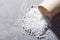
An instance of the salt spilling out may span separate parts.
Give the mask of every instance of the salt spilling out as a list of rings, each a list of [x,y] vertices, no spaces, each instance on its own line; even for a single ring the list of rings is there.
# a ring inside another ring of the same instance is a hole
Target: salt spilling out
[[[31,8],[29,12],[27,13],[25,13],[27,14],[23,16],[22,23],[23,28],[26,32],[28,35],[34,36],[38,38],[38,39],[41,38],[45,38],[40,36],[43,36],[45,34],[48,28],[48,22],[47,22],[42,14],[38,9],[39,8]]]

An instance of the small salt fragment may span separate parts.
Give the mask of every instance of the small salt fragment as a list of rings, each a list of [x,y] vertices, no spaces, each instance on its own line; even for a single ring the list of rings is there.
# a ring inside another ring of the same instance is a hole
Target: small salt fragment
[[[26,29],[25,31],[27,31]]]
[[[21,34],[24,35],[26,34]]]
[[[33,8],[33,6],[30,7]]]
[[[44,37],[40,37],[40,39],[46,38]]]
[[[35,34],[34,36],[36,36]]]
[[[39,37],[36,38],[39,39]]]
[[[32,32],[32,36],[34,33],[35,32]]]
[[[23,28],[24,30],[24,27]]]
[[[27,34],[30,35],[30,34],[31,33]]]
[[[32,34],[31,36],[33,36]]]
[[[24,18],[25,20],[25,17]]]
[[[45,35],[43,34],[39,35],[41,36]]]

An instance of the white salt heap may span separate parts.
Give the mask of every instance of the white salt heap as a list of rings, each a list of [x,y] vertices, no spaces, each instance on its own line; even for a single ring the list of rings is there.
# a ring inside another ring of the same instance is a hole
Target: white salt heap
[[[40,10],[39,12],[38,8],[34,8],[30,9],[30,10],[27,14],[26,12],[26,16],[25,14],[22,20],[23,29],[30,35],[35,36],[38,38],[42,35],[44,35],[44,34],[48,28],[47,26],[48,24],[44,17],[43,16],[41,12],[40,14]]]

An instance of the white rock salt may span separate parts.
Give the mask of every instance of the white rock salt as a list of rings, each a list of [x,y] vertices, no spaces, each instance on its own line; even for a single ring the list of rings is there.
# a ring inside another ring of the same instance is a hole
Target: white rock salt
[[[38,8],[34,8],[30,9],[31,10],[27,13],[25,13],[27,14],[23,16],[22,23],[23,29],[30,35],[34,36],[39,37],[44,34],[46,30],[45,29],[49,28],[47,27],[48,23],[47,22],[43,16],[41,12],[40,14],[40,10],[39,12]]]

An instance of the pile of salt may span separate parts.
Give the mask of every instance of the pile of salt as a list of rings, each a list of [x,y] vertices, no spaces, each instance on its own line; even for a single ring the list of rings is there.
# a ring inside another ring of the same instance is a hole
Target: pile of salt
[[[29,34],[27,35],[31,35],[37,37],[39,40],[40,36],[44,35],[46,31],[48,28],[47,26],[48,24],[44,17],[43,16],[41,12],[40,14],[40,10],[39,12],[38,8],[31,8],[29,12],[27,13],[25,13],[27,14],[23,16],[22,23],[23,29]],[[43,38],[43,37],[42,36],[42,38]]]

